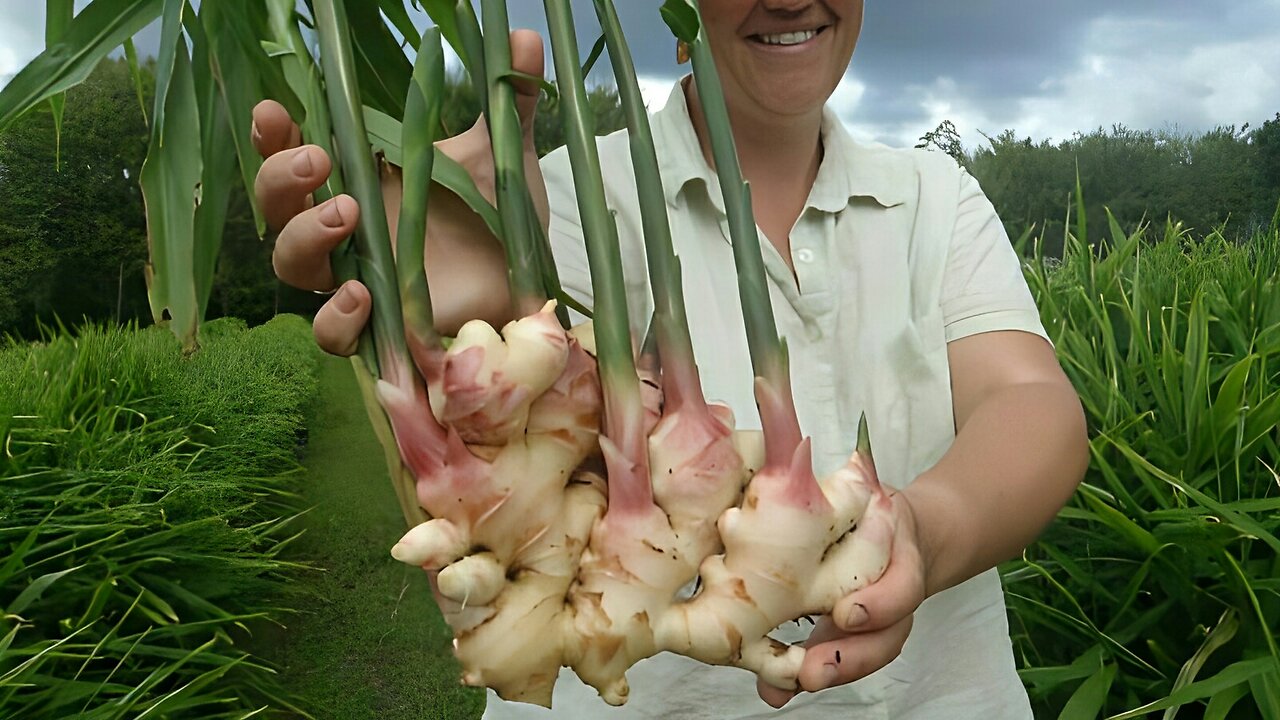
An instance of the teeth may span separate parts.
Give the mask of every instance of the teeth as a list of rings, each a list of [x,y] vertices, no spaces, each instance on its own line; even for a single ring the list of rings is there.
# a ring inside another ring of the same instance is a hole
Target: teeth
[[[774,45],[793,45],[802,43],[812,38],[817,34],[817,30],[802,31],[768,35],[762,35],[758,36],[763,43]]]

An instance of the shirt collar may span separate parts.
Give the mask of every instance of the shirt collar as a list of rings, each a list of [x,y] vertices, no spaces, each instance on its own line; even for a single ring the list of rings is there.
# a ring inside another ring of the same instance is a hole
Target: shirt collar
[[[906,202],[910,192],[911,174],[889,148],[856,143],[830,107],[824,107],[822,125],[824,156],[807,205],[821,211],[833,213],[843,211],[851,198],[868,197],[887,209]],[[666,200],[674,208],[684,187],[691,181],[702,180],[711,200],[720,212],[725,212],[717,178],[704,158],[690,119],[683,86],[690,76],[686,75],[675,83],[664,107],[652,116],[652,125]]]

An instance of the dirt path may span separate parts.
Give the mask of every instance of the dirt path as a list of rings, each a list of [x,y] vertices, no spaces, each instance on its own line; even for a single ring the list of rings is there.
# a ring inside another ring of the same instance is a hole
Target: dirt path
[[[320,394],[309,428],[304,486],[305,502],[316,507],[304,520],[306,534],[298,540],[300,554],[327,570],[307,581],[301,605],[308,613],[294,621],[281,646],[285,683],[309,701],[317,717],[345,720],[362,718],[463,720],[480,717],[484,694],[460,686],[457,668],[449,651],[450,635],[432,601],[425,574],[392,560],[388,551],[405,530],[380,447],[369,424],[349,361],[325,356],[320,365]]]

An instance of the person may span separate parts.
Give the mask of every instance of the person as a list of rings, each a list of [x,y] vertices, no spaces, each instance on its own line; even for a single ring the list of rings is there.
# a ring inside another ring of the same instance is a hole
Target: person
[[[779,330],[788,343],[797,409],[803,431],[813,438],[815,471],[827,472],[842,464],[853,447],[859,413],[867,412],[881,479],[892,487],[900,522],[889,570],[879,581],[854,593],[851,612],[781,629],[779,637],[808,645],[799,693],[755,684],[751,674],[663,654],[630,669],[631,701],[611,710],[566,669],[557,684],[553,711],[501,701],[491,692],[485,718],[947,718],[1030,718],[1030,704],[1015,669],[997,566],[1032,542],[1076,490],[1088,461],[1087,432],[1080,401],[1057,361],[1003,226],[975,180],[944,154],[854,142],[826,103],[848,67],[862,29],[863,0],[700,0],[701,11],[722,82],[744,177],[749,181]],[[758,426],[729,240],[695,82],[687,75],[652,121],[697,357],[708,399],[729,403],[742,427]],[[354,229],[360,208],[346,195],[312,208],[308,196],[327,176],[330,160],[316,147],[299,144],[297,128],[278,104],[268,101],[255,108],[255,143],[266,158],[256,188],[277,237],[273,263],[280,280],[307,290],[333,290],[327,252]],[[503,254],[497,241],[456,197],[433,187],[425,259],[440,330],[447,333],[474,316],[499,325],[509,318]],[[590,286],[567,156],[561,149],[538,161],[530,148],[537,87],[524,84],[517,100],[526,135],[528,177],[566,289],[589,304]],[[645,321],[651,312],[637,202],[624,131],[598,139],[609,202],[616,212],[633,324]],[[351,354],[370,310],[368,291],[350,280],[318,312],[313,325],[318,345],[333,354]],[[491,196],[493,171],[484,121],[441,144]],[[511,37],[514,66],[534,76],[542,73],[543,48],[537,33],[516,30]],[[399,187],[393,177],[385,186],[389,218],[397,213]]]

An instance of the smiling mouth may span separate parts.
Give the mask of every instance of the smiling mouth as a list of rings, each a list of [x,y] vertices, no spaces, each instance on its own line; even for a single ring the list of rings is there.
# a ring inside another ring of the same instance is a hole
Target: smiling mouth
[[[761,44],[772,46],[791,46],[803,44],[825,31],[830,26],[822,26],[814,29],[773,34],[757,34],[749,36],[751,40]]]

